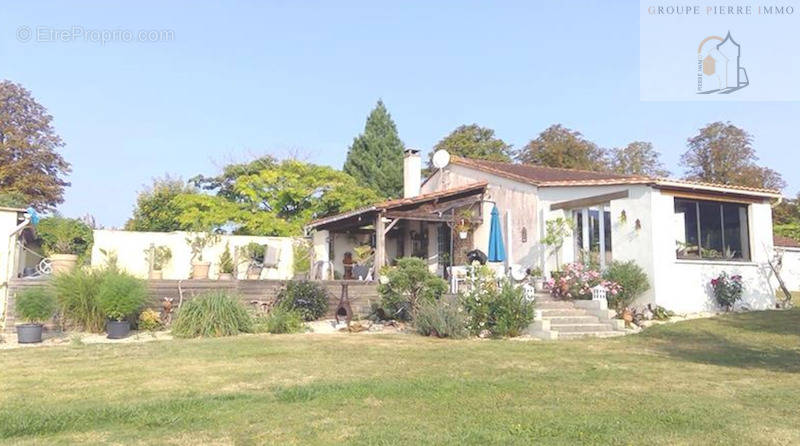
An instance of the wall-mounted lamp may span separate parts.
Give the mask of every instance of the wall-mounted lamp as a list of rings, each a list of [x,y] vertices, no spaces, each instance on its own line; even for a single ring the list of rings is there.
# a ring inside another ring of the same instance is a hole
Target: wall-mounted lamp
[[[642,229],[642,225],[640,219],[636,219],[635,224],[635,229],[638,231]]]
[[[521,241],[522,243],[526,243],[527,241],[527,230],[524,226],[521,230]]]
[[[621,224],[622,224],[626,223],[627,219],[627,215],[625,210],[622,210],[620,214],[619,220]]]

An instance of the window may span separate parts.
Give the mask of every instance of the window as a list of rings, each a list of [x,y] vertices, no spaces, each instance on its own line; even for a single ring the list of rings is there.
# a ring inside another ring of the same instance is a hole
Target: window
[[[747,205],[742,204],[682,199],[676,198],[674,206],[676,234],[676,253],[678,258],[687,259],[750,260],[749,234],[747,212]]]

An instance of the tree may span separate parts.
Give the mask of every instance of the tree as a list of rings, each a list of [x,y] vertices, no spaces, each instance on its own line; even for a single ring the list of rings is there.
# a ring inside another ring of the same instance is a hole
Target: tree
[[[343,171],[354,178],[358,184],[363,184],[377,192],[381,197],[398,197],[402,195],[403,185],[403,156],[404,146],[398,135],[396,126],[382,101],[379,100],[367,119],[364,132],[355,138],[349,149],[346,161],[343,167]]]
[[[698,135],[688,139],[688,150],[681,156],[681,163],[686,169],[686,179],[690,180],[761,188],[780,189],[786,186],[780,174],[773,170],[756,164],[758,159],[752,146],[752,138],[747,132],[729,123],[714,122],[701,129]]]
[[[52,118],[44,107],[35,101],[30,92],[18,84],[8,81],[0,81],[0,193],[15,196],[17,201],[20,197],[28,204],[39,210],[52,210],[58,204],[63,202],[64,187],[71,185],[63,178],[71,172],[70,166],[57,151],[65,145],[52,126]]]
[[[182,180],[166,176],[162,178],[155,178],[151,186],[139,193],[132,217],[125,224],[125,230],[136,231],[168,232],[186,229],[178,220],[179,208],[174,199],[182,194],[195,194],[194,189],[189,186]]]
[[[557,124],[543,131],[536,139],[532,140],[517,154],[517,158],[520,162],[551,167],[590,170],[606,170],[604,150],[595,144],[583,138],[580,132],[574,131]]]
[[[180,224],[193,230],[231,229],[236,234],[287,236],[301,234],[303,226],[314,219],[358,208],[379,200],[378,195],[370,189],[361,186],[351,176],[326,166],[320,166],[291,159],[278,162],[269,156],[252,162],[226,166],[220,176],[210,178],[198,177],[190,181],[210,194],[179,194],[174,201],[179,210],[176,217]]]
[[[430,169],[432,165],[432,157],[434,152],[438,150],[445,150],[451,154],[467,158],[504,162],[510,162],[512,159],[512,145],[506,143],[501,139],[495,137],[495,132],[493,129],[482,127],[476,124],[459,126],[436,144],[429,156],[428,164]]]
[[[669,171],[665,169],[663,164],[660,160],[660,155],[649,142],[635,141],[622,148],[614,148],[609,155],[608,165],[612,171],[621,174],[640,175],[652,177],[666,177],[670,175]]]

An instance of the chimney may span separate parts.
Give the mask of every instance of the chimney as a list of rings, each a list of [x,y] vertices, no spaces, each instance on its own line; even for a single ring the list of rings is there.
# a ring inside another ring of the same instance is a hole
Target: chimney
[[[421,158],[418,149],[408,148],[404,152],[403,176],[404,182],[404,198],[410,198],[418,196],[420,193],[421,181]]]

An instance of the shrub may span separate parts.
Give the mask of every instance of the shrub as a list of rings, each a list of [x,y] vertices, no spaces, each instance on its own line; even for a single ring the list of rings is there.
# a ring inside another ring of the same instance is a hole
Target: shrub
[[[159,313],[151,309],[147,309],[140,313],[138,320],[138,326],[139,330],[149,331],[151,332],[160,329],[163,325],[160,319]]]
[[[277,294],[277,305],[291,311],[295,311],[306,321],[312,321],[321,317],[328,311],[328,297],[326,291],[321,286],[316,283],[308,281],[289,281],[283,289]]]
[[[83,259],[88,252],[93,240],[93,233],[91,228],[80,220],[76,219],[71,219],[58,216],[53,216],[42,219],[37,226],[37,233],[41,240],[44,253],[49,256],[53,254],[74,254]]]
[[[44,287],[27,288],[20,292],[16,297],[16,311],[18,316],[22,319],[30,323],[42,323],[50,319],[54,314],[56,310],[56,300],[52,293]]]
[[[504,279],[499,286],[493,272],[485,266],[479,268],[474,272],[470,290],[466,293],[461,295],[461,301],[467,314],[467,327],[470,332],[477,335],[486,329],[492,336],[518,336],[532,322],[534,315],[534,306],[532,302],[525,299],[522,287],[516,287],[509,279]]]
[[[53,284],[61,315],[68,322],[81,330],[93,332],[102,332],[105,328],[106,318],[98,303],[98,291],[105,275],[110,273],[104,270],[87,270],[78,268],[70,272],[57,275],[53,277]]]
[[[303,319],[299,312],[282,307],[277,307],[271,311],[268,315],[257,318],[254,328],[254,332],[266,332],[274,334],[279,334],[296,333],[304,330]]]
[[[619,284],[619,288],[617,294],[607,293],[607,299],[610,306],[619,312],[632,304],[635,299],[650,288],[647,275],[642,268],[633,261],[621,262],[617,261],[613,261],[608,267],[603,276],[608,282]]]
[[[172,254],[171,249],[167,246],[158,246],[152,245],[143,251],[145,255],[145,259],[151,266],[154,271],[161,271],[172,258]]]
[[[533,320],[534,316],[534,303],[525,298],[523,288],[516,286],[506,278],[503,282],[496,300],[490,306],[490,331],[496,336],[505,336],[512,337],[519,336],[530,324]]]
[[[229,274],[233,273],[234,269],[233,260],[229,248],[229,243],[226,242],[226,246],[219,259],[219,265],[220,273]]]
[[[118,271],[113,271],[105,274],[98,290],[98,301],[100,308],[108,319],[122,321],[136,314],[144,305],[148,298],[148,293],[145,282],[124,272]]]
[[[725,272],[723,270],[717,278],[711,280],[710,282],[716,302],[724,309],[728,311],[734,306],[735,302],[741,299],[743,291],[742,279],[740,275],[734,275],[730,276]]]
[[[184,303],[179,311],[172,325],[172,334],[177,337],[185,338],[200,337],[215,337],[236,335],[240,333],[247,333],[252,331],[252,318],[242,303],[237,299],[219,290],[202,294],[195,298]]]
[[[555,297],[563,299],[591,299],[592,295],[592,288],[598,285],[602,285],[606,288],[608,296],[614,296],[620,292],[618,283],[604,280],[600,272],[591,268],[587,268],[583,263],[573,263],[565,265],[563,270],[547,281],[545,286],[551,294]]]
[[[387,313],[401,319],[409,319],[415,316],[420,304],[424,302],[431,302],[441,297],[448,289],[447,282],[436,276],[429,271],[426,263],[421,259],[413,257],[397,259],[395,267],[387,267],[380,273],[386,278],[385,283],[379,284],[379,292],[383,306]]]
[[[434,336],[442,338],[460,338],[466,336],[466,321],[464,313],[457,303],[445,298],[432,302],[425,302],[421,304],[414,322],[417,332],[425,336]]]

